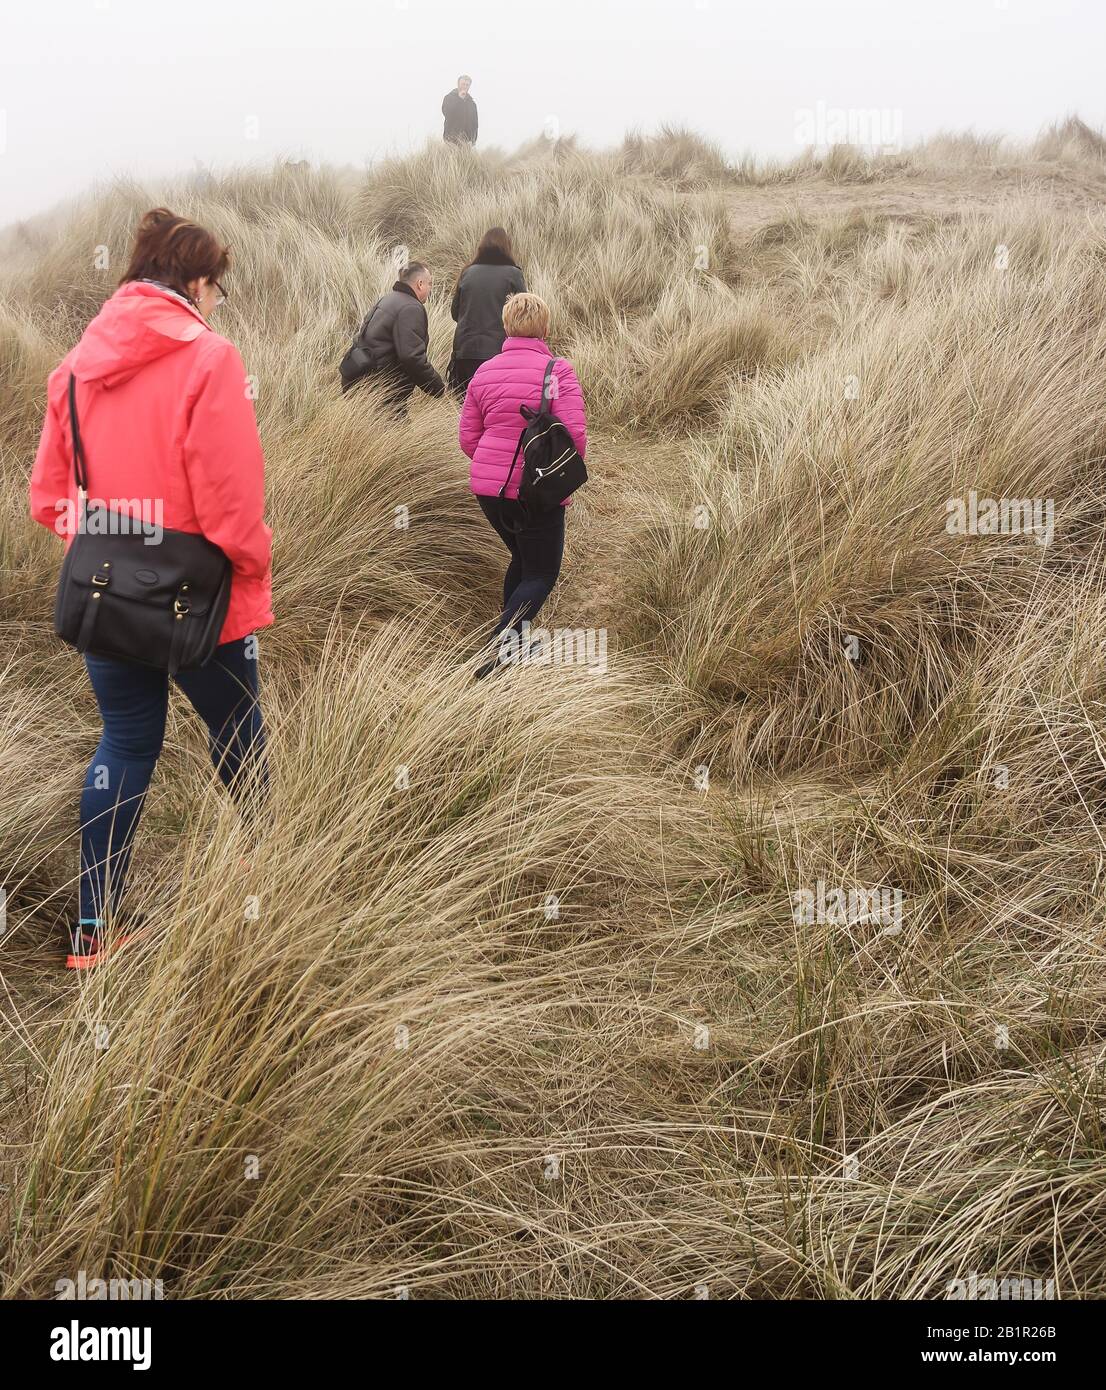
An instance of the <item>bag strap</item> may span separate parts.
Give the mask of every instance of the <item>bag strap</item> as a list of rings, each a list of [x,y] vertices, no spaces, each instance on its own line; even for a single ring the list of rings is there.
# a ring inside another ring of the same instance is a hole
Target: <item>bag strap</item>
[[[381,304],[383,295],[376,302],[363,322],[354,341],[354,347],[363,342],[364,336]]]
[[[498,497],[502,499],[511,480],[518,459],[519,453],[522,448],[522,442],[525,432],[525,428],[520,435],[507,476],[498,493]]]
[[[552,356],[546,367],[543,378],[542,391],[539,407],[539,413],[544,412],[548,407],[550,398],[549,391],[555,365],[560,359]]]
[[[86,497],[88,489],[87,474],[87,463],[80,434],[76,401],[76,376],[71,372],[68,385],[68,403],[74,454],[74,472],[79,498]]]
[[[539,415],[547,409],[549,402],[549,390],[554,368],[559,358],[551,357],[544,371],[541,395],[538,410]],[[526,426],[520,434],[507,477],[498,494],[498,498],[503,498],[506,490],[511,480],[521,448]]]

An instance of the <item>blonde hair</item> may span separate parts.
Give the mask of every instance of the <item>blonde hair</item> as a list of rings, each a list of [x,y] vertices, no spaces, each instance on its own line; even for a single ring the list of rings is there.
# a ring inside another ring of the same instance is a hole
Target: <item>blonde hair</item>
[[[509,296],[504,306],[502,317],[503,327],[509,337],[528,337],[544,339],[548,333],[550,321],[550,310],[548,305],[539,295],[529,292],[519,292]]]

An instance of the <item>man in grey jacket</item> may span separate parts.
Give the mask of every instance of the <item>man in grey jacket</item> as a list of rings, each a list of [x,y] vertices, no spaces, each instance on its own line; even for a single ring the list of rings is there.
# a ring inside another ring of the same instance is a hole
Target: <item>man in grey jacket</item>
[[[433,396],[445,395],[444,383],[427,358],[429,330],[425,304],[432,288],[432,275],[422,262],[412,262],[404,268],[390,291],[383,295],[367,316],[347,359],[356,358],[356,374],[348,373],[343,363],[344,391],[366,376],[380,376],[387,382],[387,400],[399,415],[405,414],[408,399],[416,386]]]

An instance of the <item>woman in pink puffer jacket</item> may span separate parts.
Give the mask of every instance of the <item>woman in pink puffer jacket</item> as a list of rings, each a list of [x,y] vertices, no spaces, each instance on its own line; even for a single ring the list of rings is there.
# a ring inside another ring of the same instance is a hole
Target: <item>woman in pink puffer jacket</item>
[[[518,499],[521,459],[502,498],[498,494],[506,481],[525,422],[519,406],[539,407],[545,369],[552,354],[546,343],[550,315],[547,303],[534,293],[518,293],[507,298],[502,318],[507,337],[500,353],[479,366],[469,384],[459,423],[459,445],[471,460],[470,485],[483,512],[511,555],[503,586],[503,611],[494,633],[499,636],[534,618],[556,583],[562,562],[566,503],[538,517],[527,518],[520,530],[516,530],[521,516]],[[586,421],[582,392],[571,363],[559,358],[553,370],[552,410],[568,429],[582,458],[586,449]],[[486,675],[496,663],[489,663],[477,673]]]

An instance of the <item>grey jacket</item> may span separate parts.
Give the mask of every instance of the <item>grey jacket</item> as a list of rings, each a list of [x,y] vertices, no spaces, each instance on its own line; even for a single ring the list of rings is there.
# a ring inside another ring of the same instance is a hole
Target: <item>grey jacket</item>
[[[417,386],[433,396],[445,395],[445,385],[427,358],[429,330],[426,310],[411,288],[401,281],[396,281],[391,290],[382,296],[366,318],[353,347],[363,349],[373,365],[363,374],[386,375],[395,383],[392,393],[397,400],[405,400]]]
[[[455,359],[486,361],[500,352],[506,335],[502,323],[502,311],[508,295],[526,290],[524,275],[518,266],[504,259],[503,263],[476,263],[469,266],[462,273],[452,300],[451,315],[457,323],[452,354]]]

